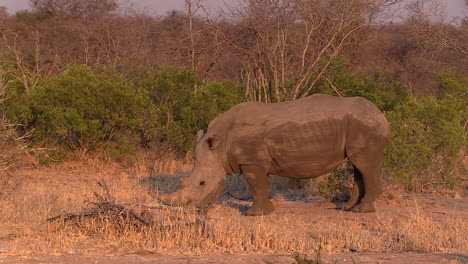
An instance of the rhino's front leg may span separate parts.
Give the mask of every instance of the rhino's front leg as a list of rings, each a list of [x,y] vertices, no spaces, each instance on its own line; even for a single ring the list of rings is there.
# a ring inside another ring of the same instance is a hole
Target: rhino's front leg
[[[270,214],[274,209],[273,205],[269,198],[269,190],[268,175],[264,168],[259,167],[257,166],[247,165],[242,167],[242,173],[244,177],[249,185],[253,198],[253,204],[251,208],[246,212],[246,215],[254,216],[265,215]]]

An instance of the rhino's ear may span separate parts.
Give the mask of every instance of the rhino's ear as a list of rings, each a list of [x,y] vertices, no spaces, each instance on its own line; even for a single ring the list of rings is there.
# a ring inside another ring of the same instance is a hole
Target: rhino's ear
[[[197,142],[198,142],[202,139],[205,134],[205,131],[203,130],[199,130],[197,133]]]
[[[215,149],[218,145],[220,141],[219,136],[215,135],[213,135],[209,137],[206,141],[208,145],[211,150]]]

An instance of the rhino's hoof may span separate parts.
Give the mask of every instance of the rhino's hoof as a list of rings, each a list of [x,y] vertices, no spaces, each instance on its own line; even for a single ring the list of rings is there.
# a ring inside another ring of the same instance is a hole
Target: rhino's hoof
[[[270,203],[269,205],[260,207],[255,205],[250,208],[245,214],[245,215],[250,216],[259,216],[271,214],[274,210],[274,208],[273,204]]]
[[[353,207],[352,210],[354,212],[366,213],[371,212],[375,212],[375,206],[371,203],[362,203],[364,204],[359,204]]]
[[[348,204],[348,203],[344,205],[343,208],[344,211],[350,211],[355,207],[356,203]]]

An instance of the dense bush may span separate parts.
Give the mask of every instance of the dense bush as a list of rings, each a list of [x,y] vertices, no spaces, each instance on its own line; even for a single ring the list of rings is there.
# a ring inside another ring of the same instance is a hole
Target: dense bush
[[[19,84],[11,89],[13,93],[8,102],[10,106],[9,116],[18,123],[22,123],[27,130],[32,131],[32,139],[36,145],[41,145],[49,147],[64,147],[66,149],[85,151],[107,150],[111,155],[131,151],[131,145],[125,143],[134,139],[134,135],[140,135],[149,127],[155,126],[155,114],[145,90],[138,90],[128,82],[116,71],[108,68],[94,68],[82,65],[75,65],[70,67],[64,72],[51,78],[43,78],[39,84],[31,91],[24,91]]]
[[[437,79],[439,84],[438,87],[438,97],[442,97],[446,95],[455,95],[466,98],[468,91],[468,76],[466,75],[459,74],[450,70],[447,70],[440,73]]]
[[[440,99],[430,97],[417,100],[416,98],[392,111],[386,113],[392,129],[392,137],[387,150],[387,156],[385,162],[385,166],[396,178],[400,182],[411,188],[420,188],[427,184],[442,183],[455,183],[452,173],[455,168],[454,162],[459,158],[460,152],[466,144],[466,136],[463,124],[464,114],[461,106],[456,98],[452,96],[447,96]]]
[[[221,113],[229,109],[233,106],[243,101],[244,99],[239,92],[239,88],[236,84],[229,82],[222,83],[209,83],[204,87],[200,87],[189,95],[189,103],[181,109],[180,116],[176,116],[176,119],[172,126],[168,128],[168,142],[172,144],[179,152],[186,152],[192,149],[195,141],[196,132],[200,129],[206,129],[210,121],[212,120]]]
[[[209,83],[205,86],[199,86],[197,77],[193,72],[173,67],[167,67],[161,68],[153,67],[130,74],[134,84],[141,89],[146,90],[151,99],[154,108],[156,113],[158,126],[155,133],[156,138],[153,142],[160,146],[165,145],[177,153],[183,154],[192,149],[194,145],[196,130],[207,128],[210,121],[218,115],[244,100],[240,93],[241,87],[233,82],[217,82]]]
[[[387,112],[387,117],[390,123],[392,131],[392,137],[386,152],[385,167],[398,181],[411,189],[419,189],[429,185],[448,184],[453,186],[460,181],[465,169],[458,162],[466,149],[467,141],[466,125],[467,121],[466,95],[468,91],[467,80],[455,75],[445,73],[440,75],[440,87],[442,91],[439,98],[433,97],[412,97],[407,101],[401,104],[391,111]]]
[[[198,80],[196,76],[193,72],[173,67],[166,67],[162,68],[156,67],[149,67],[151,68],[138,69],[126,76],[133,81],[131,82],[137,87],[147,92],[156,115],[156,120],[157,126],[154,131],[150,131],[147,143],[153,147],[165,146],[175,151],[180,154],[188,149],[184,145],[191,137],[187,138],[187,133],[185,129],[181,124],[181,112],[183,107],[189,105],[190,101],[190,97],[197,87]]]
[[[138,147],[167,147],[180,154],[184,154],[193,147],[196,130],[207,128],[209,122],[220,113],[243,101],[238,84],[229,82],[209,83],[205,86],[199,88],[197,78],[194,73],[173,67],[137,69],[124,75],[111,68],[74,65],[62,73],[50,78],[42,78],[38,86],[27,92],[20,82],[10,81],[10,95],[8,102],[7,113],[15,121],[22,124],[25,131],[33,131],[32,136],[34,144],[50,147],[59,147],[65,150],[78,150],[82,152],[105,150],[112,158],[131,153]]]
[[[211,120],[212,120],[221,113],[226,111],[232,107],[244,101],[244,97],[240,93],[240,86],[231,82],[214,82],[216,83],[211,83],[204,87],[192,93],[190,97],[190,103],[182,109],[181,116],[181,120],[184,127],[188,129],[188,132],[194,135],[198,129],[207,128]]]
[[[367,98],[374,103],[383,111],[393,110],[399,104],[406,101],[411,94],[410,90],[394,78],[391,74],[385,73],[375,73],[371,75],[357,74],[353,74],[346,69],[342,69],[329,77],[342,96],[359,96]],[[317,90],[318,92],[336,95],[336,91],[331,88],[329,83],[321,81],[318,86]]]

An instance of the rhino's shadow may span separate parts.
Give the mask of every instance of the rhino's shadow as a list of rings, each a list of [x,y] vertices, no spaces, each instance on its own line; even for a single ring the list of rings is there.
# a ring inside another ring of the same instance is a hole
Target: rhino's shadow
[[[233,208],[237,210],[243,215],[245,215],[247,211],[251,207],[252,203],[252,199],[243,199],[239,200],[235,198],[226,195],[219,199],[223,204],[229,207]],[[292,201],[300,203],[323,203],[327,201],[327,200],[320,198],[295,198],[285,199],[281,196],[281,200],[286,201]],[[327,209],[332,210],[343,210],[344,204],[344,202],[340,201],[334,201],[334,207],[327,208]],[[272,195],[271,199],[275,200],[277,199],[273,196]]]
[[[312,193],[308,193],[307,188],[303,188],[301,181],[275,176],[270,176],[270,198],[274,200],[278,200],[293,201],[303,203],[321,203],[328,200],[319,197]],[[252,202],[252,198],[249,187],[242,175],[231,175],[226,178],[224,193],[219,199],[218,202],[222,202],[227,206],[234,208],[244,215],[251,206]],[[168,175],[164,174],[152,175],[141,180],[140,183],[148,186],[149,191],[153,193],[164,194],[175,192],[180,188],[180,179],[188,176],[191,172],[180,172],[173,175]],[[332,201],[336,206],[336,208],[328,208],[339,210],[343,209],[343,200],[338,201]]]
[[[165,194],[171,193],[177,191],[180,187],[180,179],[188,176],[189,172],[179,172],[174,175],[168,175],[164,174],[152,175],[142,179],[140,183],[147,186],[150,192],[154,193]]]
[[[246,204],[240,203],[233,201],[227,201],[225,204],[225,205],[238,210],[242,215],[245,215],[248,209],[250,209],[251,205],[250,204]]]
[[[464,254],[450,253],[435,253],[432,255],[439,256],[446,258],[450,260],[454,260],[459,262],[462,263],[468,263],[468,255]]]

